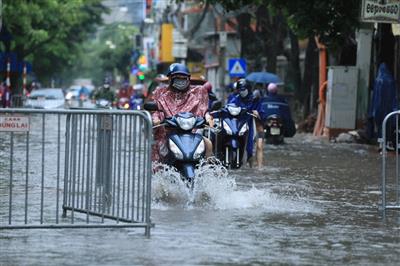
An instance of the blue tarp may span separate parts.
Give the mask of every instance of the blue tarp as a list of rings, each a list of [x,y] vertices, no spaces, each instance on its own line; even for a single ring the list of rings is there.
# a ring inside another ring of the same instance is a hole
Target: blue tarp
[[[386,115],[393,111],[398,110],[398,104],[396,84],[395,81],[386,64],[382,63],[379,67],[377,76],[374,83],[372,101],[370,106],[369,115],[369,119],[373,121],[372,126],[377,126],[378,138],[382,138],[382,124],[384,119]],[[393,126],[395,122],[394,118],[390,123],[391,126]],[[373,137],[371,133],[370,131],[370,137]],[[373,128],[371,131],[373,132]]]

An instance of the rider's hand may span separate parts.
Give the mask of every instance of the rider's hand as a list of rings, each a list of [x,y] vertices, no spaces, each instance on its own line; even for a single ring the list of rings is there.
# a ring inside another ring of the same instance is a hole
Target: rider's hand
[[[155,126],[160,124],[162,122],[160,120],[156,119],[153,120],[153,125]]]
[[[213,118],[210,114],[206,113],[205,118],[206,121],[210,127],[213,127],[214,126],[214,122]]]
[[[260,118],[259,114],[257,110],[253,110],[253,114],[258,118]]]

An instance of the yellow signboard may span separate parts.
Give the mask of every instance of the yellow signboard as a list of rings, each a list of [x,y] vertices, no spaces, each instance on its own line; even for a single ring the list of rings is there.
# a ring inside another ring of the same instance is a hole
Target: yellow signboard
[[[160,57],[160,61],[163,62],[175,62],[174,58],[172,54],[173,42],[173,24],[169,24],[165,23],[167,24],[162,24],[161,31],[161,38]]]

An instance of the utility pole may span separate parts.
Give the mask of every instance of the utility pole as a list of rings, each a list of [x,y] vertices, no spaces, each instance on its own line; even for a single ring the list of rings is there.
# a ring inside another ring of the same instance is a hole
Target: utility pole
[[[221,23],[220,27],[221,31],[219,33],[219,89],[222,90],[222,99],[224,102],[226,98],[225,83],[226,62],[226,50],[227,34],[225,30],[225,25],[226,21],[224,16],[221,19]]]

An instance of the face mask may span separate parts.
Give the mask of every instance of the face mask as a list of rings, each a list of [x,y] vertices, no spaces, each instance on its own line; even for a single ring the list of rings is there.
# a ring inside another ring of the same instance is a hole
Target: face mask
[[[248,90],[246,89],[241,91],[240,90],[240,95],[243,99],[244,98],[248,95]]]
[[[189,86],[189,80],[185,79],[182,79],[177,78],[173,79],[172,83],[172,87],[173,87],[178,90],[181,91],[185,91]]]

